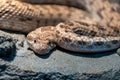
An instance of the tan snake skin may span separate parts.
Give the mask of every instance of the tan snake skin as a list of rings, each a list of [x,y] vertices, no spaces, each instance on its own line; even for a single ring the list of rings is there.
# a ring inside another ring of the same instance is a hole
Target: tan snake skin
[[[120,47],[120,28],[119,24],[114,26],[110,26],[104,25],[97,23],[97,21],[95,22],[91,14],[87,12],[86,12],[80,6],[77,7],[76,4],[78,5],[82,3],[78,2],[81,0],[75,0],[75,2],[72,0],[64,0],[66,1],[61,0],[61,2],[59,3],[63,5],[59,5],[53,4],[51,5],[49,4],[53,2],[54,3],[58,3],[60,0],[55,0],[54,2],[51,0],[46,0],[46,3],[50,3],[48,4],[45,4],[45,2],[42,2],[43,0],[39,3],[44,3],[44,5],[36,5],[19,1],[15,0],[0,0],[0,28],[2,29],[6,29],[10,30],[23,32],[26,33],[30,32],[27,37],[27,41],[31,49],[33,49],[36,53],[41,54],[45,54],[47,53],[57,45],[63,48],[71,51],[82,52],[98,52],[107,51],[118,48]],[[88,21],[88,20],[92,20],[90,24]],[[47,27],[45,27],[37,28],[41,26],[45,26]],[[62,23],[59,24],[57,23],[62,22],[64,23]],[[73,7],[68,7],[70,6],[75,6]],[[54,27],[52,27],[56,25],[58,26]],[[33,31],[31,31],[35,29],[37,30]],[[69,3],[66,2],[68,1]],[[67,5],[69,6],[64,6]],[[86,21],[81,21],[84,20]],[[66,22],[63,21],[68,21]],[[46,25],[51,25],[49,26]],[[73,1],[73,5],[72,3]]]
[[[55,25],[62,21],[65,21],[71,19],[80,19],[84,18],[82,19],[89,17],[85,15],[90,15],[88,14],[83,11],[76,8],[64,6],[56,5],[33,5],[26,3],[21,2],[16,0],[0,0],[0,28],[12,30],[16,31],[20,31],[26,33],[27,33],[37,28],[38,27],[48,25]],[[63,14],[64,11],[64,16]],[[71,13],[72,12],[74,13]]]

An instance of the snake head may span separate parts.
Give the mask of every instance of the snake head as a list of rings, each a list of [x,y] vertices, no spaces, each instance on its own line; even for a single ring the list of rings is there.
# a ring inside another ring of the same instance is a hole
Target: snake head
[[[27,37],[27,42],[30,48],[36,53],[42,55],[44,55],[48,53],[54,48],[57,46],[53,43],[55,42],[52,42],[49,38],[45,37],[45,34],[40,32],[40,29],[37,33],[37,31],[33,31],[28,34]]]

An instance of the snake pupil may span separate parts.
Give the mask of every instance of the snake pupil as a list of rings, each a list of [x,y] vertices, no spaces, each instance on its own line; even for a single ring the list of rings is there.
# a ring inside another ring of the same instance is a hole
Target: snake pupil
[[[35,43],[38,41],[34,40],[34,44]]]

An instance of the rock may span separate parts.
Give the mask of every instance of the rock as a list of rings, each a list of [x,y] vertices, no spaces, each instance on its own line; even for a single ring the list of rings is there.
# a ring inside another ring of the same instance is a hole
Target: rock
[[[120,56],[120,48],[117,50],[117,54]]]
[[[0,35],[0,56],[7,56],[12,54],[15,50],[15,44],[13,40],[13,39],[8,36]]]
[[[117,70],[112,70],[98,74],[89,74],[83,73],[85,74],[79,73],[72,74],[66,75],[62,74],[58,72],[45,73],[39,72],[25,71],[21,70],[18,68],[14,66],[6,65],[0,65],[0,75],[3,75],[1,76],[0,76],[0,80],[120,80],[120,76],[118,75],[120,75],[120,71],[119,69]]]
[[[0,58],[0,79],[4,79],[11,80],[15,79],[20,80],[30,80],[28,79],[36,80],[40,79],[51,80],[91,80],[118,80],[120,79],[119,74],[120,76],[120,59],[119,55],[116,54],[115,51],[103,53],[92,54],[88,54],[76,53],[63,50],[58,48],[52,52],[48,55],[44,56],[40,56],[36,54],[31,50],[29,48],[25,40],[25,35],[23,34],[13,34],[17,36],[14,36],[14,38],[12,33],[11,35],[9,32],[2,34],[1,32],[0,37],[0,46],[2,46],[3,50],[3,51],[7,51],[11,52],[10,56],[4,56],[4,58]],[[5,53],[2,54],[6,55]],[[16,53],[11,53],[14,52]],[[19,39],[18,37],[19,35]]]

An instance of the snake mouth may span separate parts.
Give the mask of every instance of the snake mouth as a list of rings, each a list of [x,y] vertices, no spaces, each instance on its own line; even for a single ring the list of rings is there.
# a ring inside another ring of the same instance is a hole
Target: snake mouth
[[[46,51],[46,49],[35,48],[34,46],[28,43],[30,50],[32,50],[34,53],[42,55],[43,55],[50,53]]]
[[[40,55],[44,55],[49,53],[50,52],[45,50],[47,49],[35,49],[34,52]]]
[[[47,45],[41,46],[37,46],[30,43],[32,42],[27,41],[28,44],[30,49],[36,53],[37,54],[42,55],[49,54],[51,50],[53,50],[56,46],[54,42],[51,42],[51,41],[46,44]]]

